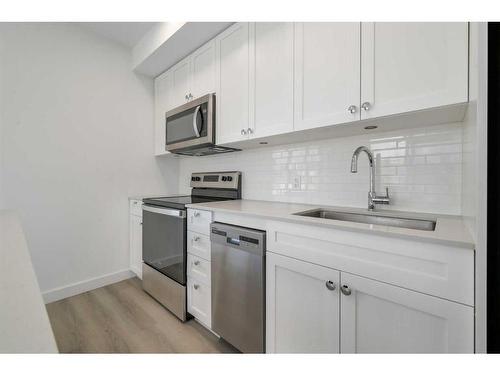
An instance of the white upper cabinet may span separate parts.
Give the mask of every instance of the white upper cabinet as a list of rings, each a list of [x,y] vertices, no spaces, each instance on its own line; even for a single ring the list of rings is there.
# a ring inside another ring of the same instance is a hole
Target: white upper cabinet
[[[169,101],[171,105],[170,109],[178,106],[185,103],[189,100],[190,86],[190,58],[188,57],[177,64],[171,69],[172,77],[172,86],[169,93]]]
[[[360,86],[360,23],[295,23],[295,97],[294,106],[295,130],[300,130],[331,125],[359,120]]]
[[[343,290],[341,294],[341,352],[346,353],[474,353],[474,308],[464,305],[346,273],[341,273],[341,282]]]
[[[254,123],[250,125],[249,137],[264,137],[293,131],[293,102],[294,36],[293,23],[264,23],[255,23],[254,41],[255,45],[255,94]]]
[[[465,102],[468,101],[468,23],[431,22],[421,23],[407,22],[409,23],[362,23],[361,73],[362,77],[361,94],[361,118],[365,119]]]
[[[155,138],[155,155],[160,155],[169,153],[165,147],[165,139],[166,135],[165,122],[165,113],[171,108],[171,104],[169,102],[169,95],[172,85],[172,75],[170,71],[167,71],[155,79],[154,83],[155,87]]]
[[[222,144],[242,140],[248,138],[248,130],[252,121],[250,120],[253,96],[250,92],[251,88],[250,63],[252,54],[250,40],[250,23],[237,23],[226,30],[216,38],[216,63],[217,69],[216,78],[217,89],[216,93],[217,119],[217,128],[216,133],[217,143]]]
[[[190,58],[191,60],[191,88],[189,92],[191,95],[191,99],[197,98],[207,94],[215,92],[215,41],[212,40],[193,53]]]
[[[339,271],[267,252],[266,259],[266,349],[267,353],[339,353]]]

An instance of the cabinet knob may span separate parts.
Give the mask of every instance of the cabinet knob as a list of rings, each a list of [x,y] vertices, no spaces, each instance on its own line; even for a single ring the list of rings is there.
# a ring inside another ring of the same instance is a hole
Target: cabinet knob
[[[198,284],[194,284],[193,286],[195,290],[199,289],[199,285]]]
[[[244,129],[241,129],[241,133],[240,131],[241,135],[246,135],[247,133],[248,132]]]
[[[189,99],[193,99],[193,96],[190,92],[188,96]]]
[[[189,98],[188,94],[185,94],[185,100],[189,100]]]
[[[194,260],[194,265],[199,265],[200,263],[197,259],[195,262]]]
[[[327,282],[326,280],[326,285],[327,289],[331,290],[331,291],[335,290],[336,286],[335,283],[330,280],[328,280]]]
[[[367,111],[371,108],[371,104],[368,102],[364,102],[363,104],[362,102],[361,108],[366,111]]]
[[[351,290],[348,285],[342,285],[341,288],[342,293],[347,296],[351,295]]]
[[[247,130],[248,135],[249,134],[253,134],[253,129],[249,128]]]
[[[357,111],[357,107],[354,105],[352,105],[348,107],[347,111],[352,114],[356,113]]]

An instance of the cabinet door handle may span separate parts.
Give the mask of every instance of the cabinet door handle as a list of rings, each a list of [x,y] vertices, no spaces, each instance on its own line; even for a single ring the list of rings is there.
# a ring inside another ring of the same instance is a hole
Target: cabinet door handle
[[[200,261],[196,260],[198,261],[194,261],[194,265],[196,265],[196,266],[200,264]]]
[[[331,290],[332,291],[336,289],[336,287],[335,283],[330,280],[329,280],[325,282],[327,289]]]
[[[357,107],[354,105],[352,105],[348,107],[347,111],[351,114],[353,114],[357,112]]]
[[[362,102],[361,108],[366,111],[367,111],[371,108],[371,104],[368,102],[364,102],[363,104]]]
[[[199,285],[198,284],[194,284],[193,286],[195,290],[199,289]]]
[[[143,225],[143,222],[140,222],[140,225]]]
[[[342,293],[347,296],[351,295],[351,290],[348,285],[342,285],[341,288]]]

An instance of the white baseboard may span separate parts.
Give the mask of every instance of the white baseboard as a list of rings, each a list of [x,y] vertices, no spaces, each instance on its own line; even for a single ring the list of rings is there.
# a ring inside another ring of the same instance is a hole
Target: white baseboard
[[[130,269],[124,270],[79,282],[61,287],[42,292],[42,296],[46,304],[52,302],[76,295],[101,287],[134,277],[136,276]]]

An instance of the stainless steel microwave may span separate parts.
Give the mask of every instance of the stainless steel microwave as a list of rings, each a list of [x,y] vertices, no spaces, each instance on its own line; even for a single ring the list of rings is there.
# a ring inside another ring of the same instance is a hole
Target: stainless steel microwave
[[[170,152],[185,155],[201,156],[236,151],[240,151],[234,148],[219,146],[215,145],[216,125],[216,104],[215,106],[216,96],[212,93],[193,100],[167,112],[165,117],[166,145],[166,150]]]

